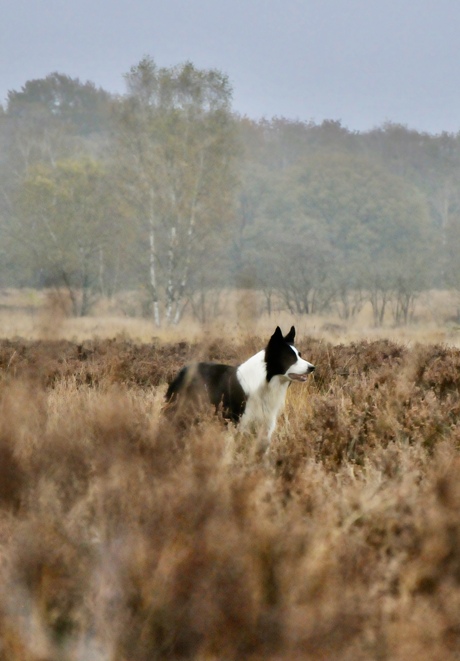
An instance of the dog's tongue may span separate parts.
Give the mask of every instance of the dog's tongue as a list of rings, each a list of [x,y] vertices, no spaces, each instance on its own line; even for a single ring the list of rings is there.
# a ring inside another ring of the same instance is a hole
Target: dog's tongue
[[[300,374],[292,373],[288,373],[289,378],[293,380],[304,382],[307,378],[307,374]]]

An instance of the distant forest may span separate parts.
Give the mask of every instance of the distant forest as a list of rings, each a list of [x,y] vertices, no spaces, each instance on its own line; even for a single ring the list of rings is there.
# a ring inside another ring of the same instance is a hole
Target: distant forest
[[[0,107],[0,287],[58,288],[68,294],[74,315],[86,315],[101,297],[114,297],[124,291],[136,292],[144,315],[149,315],[158,326],[178,323],[186,309],[203,322],[213,313],[217,293],[233,288],[261,291],[267,311],[282,308],[299,315],[332,311],[348,319],[370,302],[376,326],[390,313],[397,324],[410,321],[416,299],[423,292],[437,287],[460,293],[460,134],[429,135],[390,122],[367,132],[350,132],[339,121],[327,120],[320,124],[280,117],[256,120],[233,113],[232,92],[227,76],[216,70],[199,70],[191,63],[163,69],[146,56],[126,74],[126,95],[114,96],[92,84],[58,73],[26,82],[20,91],[10,91],[4,108]]]

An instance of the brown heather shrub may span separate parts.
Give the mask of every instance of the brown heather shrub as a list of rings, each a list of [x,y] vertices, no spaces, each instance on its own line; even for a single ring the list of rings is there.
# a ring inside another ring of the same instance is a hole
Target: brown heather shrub
[[[0,661],[145,661],[153,659],[403,661],[414,659],[451,661],[460,658],[460,491],[458,350],[437,346],[407,348],[382,340],[335,346],[307,338],[299,348],[318,368],[307,385],[294,384],[289,393],[286,416],[281,419],[269,453],[261,459],[253,445],[205,411],[194,425],[178,427],[161,413],[166,381],[188,360],[202,358],[236,362],[254,353],[264,343],[256,337],[243,341],[136,345],[129,341],[47,342],[2,341],[0,347]]]

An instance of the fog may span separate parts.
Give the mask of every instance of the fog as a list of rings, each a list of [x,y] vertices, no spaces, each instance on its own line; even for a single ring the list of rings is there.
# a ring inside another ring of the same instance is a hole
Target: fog
[[[23,92],[11,94],[6,112],[0,119],[0,136],[3,146],[0,164],[2,256],[0,282],[3,287],[26,287],[64,291],[69,315],[86,316],[103,300],[118,301],[118,312],[151,318],[157,327],[178,325],[186,314],[204,325],[222,314],[224,296],[244,290],[257,294],[255,308],[268,315],[283,312],[299,317],[333,314],[347,321],[368,307],[375,325],[408,323],[414,319],[415,305],[420,296],[435,288],[460,292],[458,253],[460,242],[460,192],[454,184],[460,177],[460,142],[454,134],[429,135],[389,122],[371,131],[354,132],[331,120],[318,123],[279,119],[254,121],[234,113],[229,82],[224,74],[192,66],[161,68],[148,56],[132,67],[126,81],[129,93],[117,98],[91,85],[57,74],[27,84]]]
[[[387,321],[404,325],[413,319],[416,300],[434,288],[460,292],[460,271],[457,258],[460,247],[460,149],[458,140],[456,26],[460,8],[452,2],[421,2],[416,9],[393,2],[235,2],[230,5],[210,2],[131,3],[47,2],[45,9],[22,1],[4,9],[5,38],[0,41],[4,106],[0,119],[0,237],[1,241],[0,286],[64,290],[71,315],[89,315],[100,300],[113,300],[131,291],[129,314],[153,318],[157,326],[178,324],[186,313],[203,324],[221,313],[223,291],[256,291],[260,307],[269,316],[275,309],[292,315],[333,314],[348,320],[367,306],[377,327]]]
[[[228,75],[234,89],[233,102],[235,110],[252,118],[280,116],[320,123],[325,119],[339,120],[351,130],[367,130],[386,121],[401,123],[418,130],[433,133],[456,132],[460,125],[458,112],[460,92],[457,29],[460,17],[460,5],[454,0],[420,0],[417,4],[388,0],[236,0],[230,3],[211,0],[172,0],[165,2],[146,0],[70,0],[64,3],[54,0],[41,3],[19,0],[2,6],[2,33],[0,41],[0,99],[5,100],[9,90],[20,90],[27,80],[42,78],[55,71],[90,81],[113,93],[125,91],[123,74],[146,54],[152,55],[160,66],[170,66],[189,60],[201,68],[216,68]]]

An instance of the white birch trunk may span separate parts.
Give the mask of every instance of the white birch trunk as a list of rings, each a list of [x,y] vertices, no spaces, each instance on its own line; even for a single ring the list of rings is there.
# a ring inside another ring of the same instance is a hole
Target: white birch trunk
[[[168,325],[171,323],[172,313],[175,295],[174,278],[174,271],[176,247],[176,227],[172,225],[170,232],[170,236],[168,252],[168,278],[166,290],[166,320]]]
[[[173,322],[176,326],[179,322],[184,308],[181,304],[187,286],[191,256],[191,244],[195,227],[195,211],[193,208],[191,215],[187,233],[186,253],[183,273],[181,281],[179,285],[176,300],[175,310]]]
[[[204,170],[204,156],[202,152],[200,159],[200,165],[191,204],[189,224],[187,230],[187,238],[185,248],[184,267],[182,277],[179,285],[177,291],[175,306],[175,310],[173,322],[176,326],[179,322],[185,306],[182,303],[183,299],[188,283],[189,274],[191,259],[191,254],[192,242],[195,231],[197,206],[199,193]]]
[[[149,265],[150,283],[152,294],[153,313],[155,325],[159,328],[161,324],[158,296],[156,273],[155,246],[155,230],[152,216],[150,219],[149,236],[149,245],[150,249],[149,256]]]

